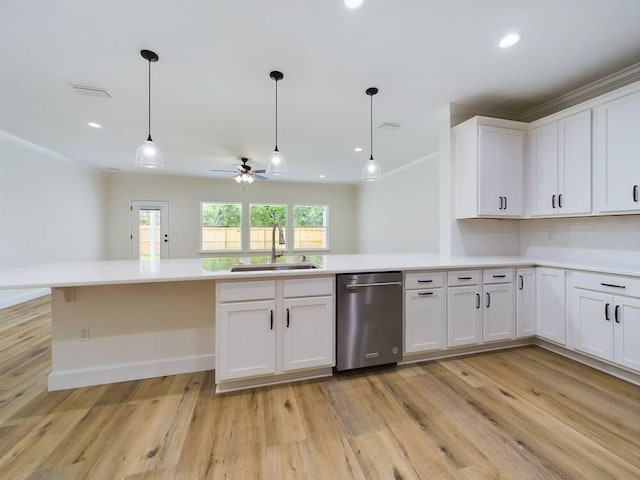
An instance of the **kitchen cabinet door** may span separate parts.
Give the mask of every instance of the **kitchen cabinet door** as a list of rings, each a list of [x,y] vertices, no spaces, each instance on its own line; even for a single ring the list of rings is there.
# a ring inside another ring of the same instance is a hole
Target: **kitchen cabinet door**
[[[484,285],[483,290],[484,309],[483,310],[483,339],[485,342],[490,341],[513,339],[515,331],[514,296],[513,283],[501,284]]]
[[[297,370],[315,367],[329,366],[333,365],[334,329],[334,306],[333,297],[312,297],[306,298],[284,299],[284,324],[280,326],[284,329],[283,356],[283,367],[285,371]]]
[[[478,147],[479,171],[478,215],[485,216],[521,216],[523,212],[523,158],[524,138],[521,130],[490,126],[479,125],[479,143]]]
[[[640,124],[640,91],[601,105],[595,111],[595,154],[594,161],[597,167],[598,203],[600,212],[620,211],[619,212],[640,210],[640,136],[637,129]]]
[[[636,298],[618,297],[614,297],[615,306],[613,314],[614,328],[614,340],[615,362],[619,364],[640,372],[640,299]]]
[[[415,290],[405,292],[405,316],[404,353],[414,353],[423,352],[445,348],[446,344],[445,337],[446,326],[445,307],[445,299],[442,288],[426,290]]]
[[[536,335],[536,318],[535,314],[536,308],[536,295],[535,291],[536,285],[534,268],[525,268],[516,270],[516,337],[518,338]]]
[[[596,292],[579,288],[573,288],[571,293],[570,314],[574,349],[605,359],[612,361],[614,356],[613,321],[614,308],[612,296],[600,292]]]
[[[536,305],[537,325],[537,335],[543,338],[560,344],[565,346],[566,340],[565,297],[565,270],[549,268],[538,268],[536,274],[536,285],[537,301]]]
[[[257,376],[275,373],[276,367],[275,338],[275,312],[276,304],[275,300],[263,301],[219,304],[217,309],[216,326],[216,381]]]
[[[534,164],[531,173],[531,186],[533,193],[531,215],[556,215],[558,187],[558,122],[554,122],[536,128],[530,132],[530,161]]]
[[[447,320],[448,342],[449,347],[481,343],[482,338],[482,317],[480,288],[477,286],[470,286],[466,287],[450,287],[447,291]]]
[[[588,213],[592,211],[591,191],[592,173],[592,160],[591,155],[592,137],[591,110],[587,110],[558,121],[559,129],[558,182],[557,213],[561,215]]]

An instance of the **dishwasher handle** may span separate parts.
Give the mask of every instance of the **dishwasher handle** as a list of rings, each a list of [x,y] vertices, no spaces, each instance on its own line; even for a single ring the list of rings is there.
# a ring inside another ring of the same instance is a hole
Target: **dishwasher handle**
[[[402,284],[402,282],[396,281],[394,282],[387,282],[371,283],[353,284],[349,284],[345,285],[347,289],[352,289],[368,287],[385,286],[403,285]]]

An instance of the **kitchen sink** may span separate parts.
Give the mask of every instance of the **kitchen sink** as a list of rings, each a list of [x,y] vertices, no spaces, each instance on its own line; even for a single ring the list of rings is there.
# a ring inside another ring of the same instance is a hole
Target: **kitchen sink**
[[[298,270],[316,269],[321,268],[317,265],[312,263],[280,263],[276,264],[239,264],[231,267],[230,272],[244,272],[267,271]]]

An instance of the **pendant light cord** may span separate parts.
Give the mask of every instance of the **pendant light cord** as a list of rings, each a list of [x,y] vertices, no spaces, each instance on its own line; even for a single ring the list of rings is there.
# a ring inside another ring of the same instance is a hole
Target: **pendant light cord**
[[[276,78],[275,83],[275,151],[278,151],[278,81]]]
[[[152,141],[151,134],[151,62],[152,61],[148,60],[148,69],[149,67],[148,74],[148,137],[147,141]]]
[[[370,160],[373,160],[373,118],[372,114],[373,110],[373,95],[370,96],[371,101],[370,108]]]

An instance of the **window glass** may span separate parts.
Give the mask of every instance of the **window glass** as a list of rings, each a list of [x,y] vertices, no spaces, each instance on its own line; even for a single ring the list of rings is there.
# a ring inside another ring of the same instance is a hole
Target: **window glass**
[[[204,251],[238,251],[242,249],[241,242],[242,208],[240,204],[209,203],[201,202],[201,218],[202,242],[201,249]]]
[[[281,228],[286,242],[286,229],[287,205],[276,205],[254,204],[250,206],[250,250],[270,250],[272,245],[272,231],[274,224],[278,224]],[[287,246],[279,244],[279,233],[277,230],[275,240],[277,250],[285,250]]]
[[[294,220],[294,249],[322,249],[327,248],[327,206],[293,206]]]

